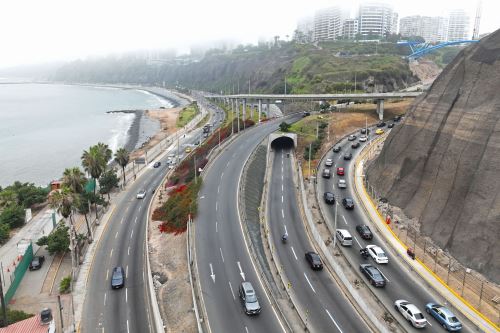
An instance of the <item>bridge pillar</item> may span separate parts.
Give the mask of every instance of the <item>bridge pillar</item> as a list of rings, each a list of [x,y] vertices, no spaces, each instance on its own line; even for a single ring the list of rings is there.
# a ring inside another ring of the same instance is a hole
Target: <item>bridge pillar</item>
[[[234,134],[234,120],[235,108],[234,104],[235,104],[233,99],[230,99],[231,105],[231,115],[230,119],[231,123],[231,130],[232,130],[231,134]]]
[[[237,124],[238,134],[240,131],[240,108],[239,101],[240,100],[236,99],[236,103],[237,119]]]
[[[267,118],[270,118],[270,101],[268,98],[267,103],[266,114]]]
[[[258,101],[258,123],[262,122],[261,121],[262,105],[262,101],[260,98]]]
[[[253,103],[250,103],[250,119],[254,120],[253,119],[254,111],[254,107]]]
[[[383,99],[379,99],[378,101],[377,99],[377,112],[380,121],[383,120],[384,105],[384,101]]]

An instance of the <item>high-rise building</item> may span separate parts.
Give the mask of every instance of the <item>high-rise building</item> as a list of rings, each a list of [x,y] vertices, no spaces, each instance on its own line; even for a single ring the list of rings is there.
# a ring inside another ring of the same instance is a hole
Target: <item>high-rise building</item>
[[[458,9],[450,12],[449,16],[448,27],[448,41],[454,41],[465,40],[470,38],[469,31],[469,17],[464,10]]]
[[[352,40],[357,38],[356,37],[359,31],[358,20],[359,19],[347,19],[343,21],[342,36],[344,39],[348,39]]]
[[[397,13],[394,12],[392,6],[384,3],[365,3],[360,5],[359,10],[359,33],[365,37],[374,37],[383,38],[390,34],[397,32]]]
[[[447,19],[443,17],[432,17],[415,15],[401,18],[400,22],[399,33],[404,37],[420,36],[427,42],[433,43],[447,41]]]
[[[326,41],[338,39],[342,34],[342,27],[344,16],[342,10],[338,7],[330,7],[319,10],[315,13],[314,20],[314,35],[313,39],[316,41]]]

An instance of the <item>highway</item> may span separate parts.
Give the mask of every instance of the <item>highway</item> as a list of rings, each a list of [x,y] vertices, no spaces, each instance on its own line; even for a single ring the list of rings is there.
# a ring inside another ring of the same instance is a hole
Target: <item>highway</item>
[[[444,300],[438,296],[422,281],[409,268],[384,242],[365,213],[355,195],[353,187],[354,160],[366,143],[361,143],[361,147],[357,149],[351,149],[351,142],[344,138],[337,144],[342,147],[340,153],[335,153],[330,150],[324,158],[333,158],[332,177],[329,179],[318,177],[317,188],[320,206],[330,226],[334,226],[335,214],[335,208],[331,205],[326,205],[322,197],[325,191],[333,192],[337,198],[337,203],[345,197],[353,198],[355,205],[354,211],[347,211],[342,205],[338,205],[337,228],[346,229],[350,232],[354,239],[352,247],[341,247],[342,252],[357,269],[361,263],[369,263],[376,266],[382,273],[388,281],[385,288],[375,288],[369,284],[365,276],[361,278],[391,312],[395,318],[399,320],[408,331],[415,330],[403,318],[401,314],[394,309],[394,301],[398,299],[404,299],[415,304],[424,314],[428,321],[426,332],[443,332],[443,329],[433,317],[425,313],[425,305],[432,300],[443,304]],[[370,244],[379,245],[386,253],[389,258],[389,262],[386,266],[377,264],[371,259],[363,259],[358,251]],[[374,236],[373,240],[366,241],[361,238],[354,228],[359,224],[365,224],[369,226]],[[346,174],[340,178],[347,180],[347,189],[338,189],[337,184],[339,177],[336,173],[336,167],[344,167]],[[476,332],[473,325],[456,311],[452,310],[464,326],[461,332]],[[345,161],[343,157],[345,153],[350,151],[354,154],[352,160]],[[371,128],[370,132],[369,141],[373,140],[376,135],[374,133],[376,128]],[[320,175],[324,167],[323,159],[317,174]],[[360,131],[355,134],[359,137]],[[394,126],[400,126],[396,122]]]
[[[136,181],[129,182],[125,191],[119,193],[114,202],[116,206],[98,243],[89,274],[81,324],[82,332],[154,332],[150,301],[147,286],[145,265],[146,245],[146,223],[148,208],[152,195],[152,190],[158,187],[168,170],[165,156],[170,153],[177,153],[177,144],[173,143],[166,151],[162,158],[150,161],[142,175],[138,176]],[[125,287],[121,289],[112,290],[110,284],[112,269],[117,266],[122,266],[126,272]],[[196,129],[179,139],[179,159],[184,157],[184,147],[192,144],[201,138],[201,129]],[[213,120],[218,124],[224,113],[217,113],[210,109]],[[136,194],[141,189],[146,189],[148,195],[143,199],[137,199]],[[153,168],[152,164],[157,161],[163,162],[159,168]]]
[[[314,249],[309,239],[303,224],[297,202],[296,184],[294,181],[292,159],[288,154],[293,154],[293,147],[278,143],[272,145],[271,159],[272,163],[272,169],[267,206],[268,219],[274,247],[287,280],[291,282],[291,287],[296,296],[297,305],[302,312],[307,314],[307,325],[310,331],[315,332],[370,332],[370,330],[333,280],[326,268],[320,271],[313,271],[305,259],[305,253]],[[288,240],[286,244],[281,243],[281,235],[288,233]]]
[[[237,202],[238,198],[238,185],[245,162],[255,148],[265,137],[278,128],[278,123],[283,120],[279,120],[260,124],[245,131],[229,145],[224,150],[207,170],[203,178],[204,182],[198,198],[198,215],[194,222],[195,230],[195,240],[196,260],[202,292],[202,297],[208,317],[209,332],[245,332],[281,332],[285,330],[263,289],[261,282],[250,258],[240,222]],[[260,314],[253,317],[247,316],[244,312],[238,296],[238,287],[244,280],[251,282],[255,289],[262,309]],[[300,116],[293,116],[299,120]]]

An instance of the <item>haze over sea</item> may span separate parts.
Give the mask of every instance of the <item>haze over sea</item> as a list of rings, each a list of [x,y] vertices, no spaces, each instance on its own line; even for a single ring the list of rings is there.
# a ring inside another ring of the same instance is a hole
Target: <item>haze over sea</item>
[[[80,157],[85,149],[99,142],[107,143],[113,151],[125,145],[128,139],[128,131],[134,120],[135,114],[113,113],[106,113],[106,111],[123,110],[148,109],[172,106],[168,101],[142,90],[69,85],[43,84],[0,84],[0,186],[10,185],[16,180],[23,182],[33,182],[38,185],[46,186],[51,180],[60,178],[65,168],[81,165]],[[154,134],[160,127],[154,124],[145,127],[146,136]]]

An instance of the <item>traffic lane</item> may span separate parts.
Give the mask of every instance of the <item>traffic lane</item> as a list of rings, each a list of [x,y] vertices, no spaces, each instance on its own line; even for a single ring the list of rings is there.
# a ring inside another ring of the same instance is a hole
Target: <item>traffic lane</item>
[[[269,204],[274,244],[287,275],[290,280],[299,299],[309,313],[310,321],[318,331],[328,331],[332,330],[354,332],[365,332],[369,331],[343,294],[326,270],[317,272],[312,271],[304,257],[305,253],[313,249],[303,225],[298,209],[297,199],[291,160],[285,156],[287,152],[276,151],[274,158]],[[290,238],[288,244],[281,244],[279,231],[286,226]]]

